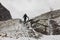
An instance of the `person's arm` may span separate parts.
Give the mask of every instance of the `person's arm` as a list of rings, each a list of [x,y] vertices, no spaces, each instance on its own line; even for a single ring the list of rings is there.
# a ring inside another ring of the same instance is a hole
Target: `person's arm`
[[[29,21],[29,17],[27,15],[27,17]]]

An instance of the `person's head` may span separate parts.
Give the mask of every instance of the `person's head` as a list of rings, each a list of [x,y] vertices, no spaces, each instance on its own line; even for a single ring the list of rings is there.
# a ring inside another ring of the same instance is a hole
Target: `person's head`
[[[28,15],[26,13],[23,15]]]

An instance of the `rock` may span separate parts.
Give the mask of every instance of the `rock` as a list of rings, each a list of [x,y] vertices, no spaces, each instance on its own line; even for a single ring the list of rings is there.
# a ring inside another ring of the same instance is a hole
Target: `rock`
[[[42,34],[45,34],[45,33],[48,34],[49,33],[49,25],[48,25],[48,22],[49,20],[48,19],[51,19],[54,20],[54,21],[50,21],[52,25],[53,24],[53,27],[57,27],[57,28],[60,27],[59,23],[60,24],[60,10],[53,10],[53,11],[50,11],[43,14],[42,14],[34,18],[34,17],[32,21],[40,20],[34,23],[33,23],[33,27],[36,28],[35,30],[38,32],[42,33]],[[55,32],[58,31],[58,33],[60,34],[59,32],[60,32],[60,31],[57,30],[56,31],[54,31],[54,34]],[[44,31],[41,31],[41,30],[44,30]],[[45,31],[45,29],[47,30]],[[56,22],[55,21],[56,21]],[[35,25],[35,26],[34,25]],[[37,28],[36,27],[37,27]],[[38,28],[39,27],[39,28]],[[54,29],[54,28],[53,28]],[[59,28],[60,29],[60,28]]]
[[[0,21],[5,21],[11,19],[12,19],[11,15],[9,11],[10,10],[7,10],[0,2]]]

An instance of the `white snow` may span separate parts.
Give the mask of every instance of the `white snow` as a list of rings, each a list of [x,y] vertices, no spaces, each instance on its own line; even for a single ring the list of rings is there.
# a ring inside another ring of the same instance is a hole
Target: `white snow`
[[[50,36],[45,36],[40,39],[42,40],[60,40],[60,35],[48,35]]]
[[[29,30],[25,27],[27,26],[22,23],[19,23],[19,19],[17,20],[13,19],[15,20],[9,20],[5,22],[3,22],[1,23],[5,23],[2,25],[7,27],[3,27],[0,31],[2,31],[0,33],[1,37],[0,35],[0,40],[60,40],[60,35],[43,35],[39,38],[29,37],[30,34],[28,34]],[[5,24],[9,24],[11,25],[8,27],[9,26]],[[27,27],[30,26],[29,24]],[[7,36],[4,35],[8,34],[7,35]],[[6,23],[6,22],[7,22],[8,23]],[[12,25],[13,24],[15,25]]]
[[[10,11],[13,18],[22,18],[23,14],[26,13],[30,16],[30,18],[34,17],[41,14],[46,12],[49,11],[50,11],[49,6],[50,6],[55,9],[60,9],[60,5],[57,4],[60,4],[60,0],[56,1],[57,0],[51,0],[45,1],[43,0],[39,1],[35,0],[34,2],[34,0],[30,3],[31,2],[27,2],[27,0],[26,1],[24,0],[23,1],[21,4],[21,0],[20,1],[18,0],[10,0],[12,1],[8,0],[1,0],[1,3]],[[60,35],[43,35],[40,39],[36,39],[32,37],[29,37],[28,31],[24,25],[23,24],[19,24],[19,22],[15,22],[17,21],[13,22],[10,26],[4,25],[6,24],[2,25],[4,28],[3,27],[0,31],[3,33],[0,33],[0,35],[3,35],[1,36],[0,36],[0,40],[60,40]],[[3,36],[7,33],[8,36],[6,37]],[[49,3],[50,5],[46,5]],[[48,3],[46,3],[47,1]],[[12,25],[13,23],[14,25]],[[50,2],[48,2],[48,1],[49,1]],[[38,14],[37,15],[37,13],[38,13]],[[33,15],[34,15],[34,16],[33,17]],[[14,23],[15,23],[16,24],[14,24]],[[23,25],[23,26],[22,27],[22,25]],[[6,27],[4,27],[4,26],[5,26]],[[1,30],[2,30],[3,31],[1,31]]]
[[[35,31],[33,30],[33,29],[26,28],[30,26],[30,24],[28,22],[27,25],[24,25],[23,22],[21,24],[20,19],[10,19],[12,20],[4,21],[0,21],[0,26],[1,24],[0,29],[0,36],[2,37],[15,38],[16,39],[21,37],[32,37],[32,39],[35,35],[33,37],[33,34],[35,33],[36,34]],[[32,34],[31,33],[32,32],[30,31],[34,31]],[[31,35],[32,35],[32,36],[29,36]],[[37,36],[38,36],[37,34],[36,37]],[[7,35],[7,36],[6,37],[6,35]]]
[[[0,40],[60,40],[60,35],[47,35],[49,36],[44,36],[39,39],[32,38],[26,37],[21,37],[17,39],[13,38],[5,37],[0,37]]]

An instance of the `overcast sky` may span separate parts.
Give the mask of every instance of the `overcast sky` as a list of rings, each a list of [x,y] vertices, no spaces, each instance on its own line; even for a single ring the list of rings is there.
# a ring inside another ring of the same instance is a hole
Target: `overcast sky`
[[[9,10],[13,18],[21,18],[21,20],[25,12],[30,18],[32,18],[36,16],[40,15],[46,12],[50,11],[50,6],[53,10],[60,9],[60,0],[1,0],[0,2]]]

